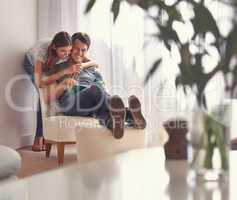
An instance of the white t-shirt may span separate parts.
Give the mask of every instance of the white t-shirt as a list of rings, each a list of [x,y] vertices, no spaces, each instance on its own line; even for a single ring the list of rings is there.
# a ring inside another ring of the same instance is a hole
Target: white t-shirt
[[[33,46],[27,51],[26,55],[30,62],[33,66],[35,65],[37,61],[39,61],[43,63],[46,63],[47,59],[47,54],[48,48],[51,42],[51,39],[49,38],[45,38],[40,40]]]
[[[39,61],[43,63],[46,63],[47,59],[48,48],[51,43],[52,40],[50,38],[46,38],[40,40],[33,46],[27,51],[26,55],[28,59],[32,66],[33,68],[38,60]],[[55,102],[51,102],[47,110],[49,110],[48,111],[47,115],[50,116],[60,115],[59,109],[58,108],[58,104]],[[64,58],[66,59],[60,59],[54,64],[60,64],[58,63],[64,62],[68,60],[68,58]]]

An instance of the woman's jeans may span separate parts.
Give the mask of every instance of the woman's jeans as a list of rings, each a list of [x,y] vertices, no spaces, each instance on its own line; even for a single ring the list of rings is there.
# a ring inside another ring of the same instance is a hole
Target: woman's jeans
[[[40,103],[40,99],[38,100],[37,111],[37,117],[36,132],[35,136],[38,137],[42,137],[43,135],[42,118],[41,108]],[[29,76],[31,81],[35,87],[38,92],[38,89],[35,83],[34,78],[34,66],[30,63],[28,58],[26,57],[28,56],[25,56],[23,66],[25,71]]]

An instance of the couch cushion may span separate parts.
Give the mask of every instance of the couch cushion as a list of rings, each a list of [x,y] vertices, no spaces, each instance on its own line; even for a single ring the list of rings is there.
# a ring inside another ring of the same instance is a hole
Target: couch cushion
[[[3,179],[11,176],[16,174],[17,170],[20,168],[21,164],[21,158],[19,154],[16,151],[5,146],[0,145],[0,179]]]

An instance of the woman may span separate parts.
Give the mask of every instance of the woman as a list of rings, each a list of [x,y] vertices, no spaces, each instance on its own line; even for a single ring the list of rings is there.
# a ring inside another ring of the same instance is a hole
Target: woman
[[[72,46],[71,37],[67,32],[58,32],[51,41],[49,40],[41,40],[36,43],[26,54],[24,62],[24,68],[26,72],[30,77],[32,82],[36,88],[43,87],[56,81],[65,75],[69,75],[80,71],[81,68],[84,68],[97,65],[95,62],[88,59],[88,62],[80,64],[74,65],[71,67],[60,72],[46,77],[48,78],[43,78],[43,73],[48,69],[49,69],[56,64],[61,62],[67,60],[68,57],[71,51]],[[38,102],[37,115],[37,122],[35,139],[32,148],[33,151],[40,151],[44,150],[43,138],[42,119],[41,111],[40,102]]]

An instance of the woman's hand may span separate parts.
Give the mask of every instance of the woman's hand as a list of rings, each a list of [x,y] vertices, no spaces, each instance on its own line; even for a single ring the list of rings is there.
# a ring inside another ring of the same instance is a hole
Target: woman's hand
[[[62,71],[64,75],[70,75],[76,73],[80,73],[81,69],[81,64],[79,63],[80,64],[75,64],[66,69],[65,69]]]
[[[97,64],[94,60],[87,58],[85,58],[85,61],[81,63],[81,68],[84,69],[91,67],[99,68],[98,67],[98,62]]]
[[[65,89],[70,89],[77,84],[77,81],[71,78],[69,78],[64,80],[60,83],[64,88]]]

